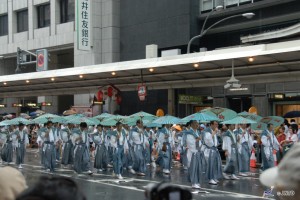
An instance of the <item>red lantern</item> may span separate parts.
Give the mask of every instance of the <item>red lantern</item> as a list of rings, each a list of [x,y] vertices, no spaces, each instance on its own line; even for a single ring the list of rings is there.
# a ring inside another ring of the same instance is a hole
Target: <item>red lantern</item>
[[[119,95],[118,94],[116,101],[118,105],[120,105],[122,100],[122,97]]]
[[[143,84],[139,84],[138,87],[138,96],[140,100],[140,101],[144,101],[146,96],[147,96],[147,90],[145,85]]]
[[[97,93],[97,100],[100,102],[104,101],[103,100],[103,93],[100,89]]]
[[[113,93],[113,88],[112,87],[108,87],[107,91],[107,95],[110,97],[112,97]]]

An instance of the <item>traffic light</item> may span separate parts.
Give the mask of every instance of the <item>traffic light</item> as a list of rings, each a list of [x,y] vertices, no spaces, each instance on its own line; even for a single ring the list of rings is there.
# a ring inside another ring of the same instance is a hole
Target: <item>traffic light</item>
[[[48,50],[46,49],[41,49],[36,51],[36,71],[43,71],[48,70]]]

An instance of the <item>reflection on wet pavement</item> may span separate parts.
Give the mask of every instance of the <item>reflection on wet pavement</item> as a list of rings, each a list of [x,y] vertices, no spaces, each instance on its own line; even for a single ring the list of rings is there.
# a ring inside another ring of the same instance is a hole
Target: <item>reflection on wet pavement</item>
[[[145,177],[141,177],[128,173],[127,171],[123,173],[124,180],[119,180],[112,176],[112,169],[108,169],[108,170],[99,174],[87,175],[82,174],[78,175],[69,169],[64,169],[59,165],[54,174],[46,173],[39,164],[39,159],[36,153],[36,150],[29,149],[26,156],[26,160],[24,165],[24,169],[21,170],[25,177],[29,186],[33,185],[41,175],[50,176],[64,176],[73,178],[80,186],[90,200],[95,199],[120,199],[125,200],[129,199],[131,200],[144,199],[144,191],[146,186],[150,183],[158,183],[162,181],[168,182],[179,185],[188,189],[193,193],[193,198],[196,199],[253,199],[261,199],[263,193],[266,188],[261,185],[258,179],[259,174],[257,173],[257,169],[252,169],[252,177],[239,177],[241,180],[221,180],[218,186],[209,185],[207,180],[203,180],[201,184],[202,190],[195,190],[191,189],[191,185],[187,179],[187,171],[183,169],[175,162],[170,176],[163,175],[159,170],[159,166],[156,170],[152,170],[149,166],[148,172]]]

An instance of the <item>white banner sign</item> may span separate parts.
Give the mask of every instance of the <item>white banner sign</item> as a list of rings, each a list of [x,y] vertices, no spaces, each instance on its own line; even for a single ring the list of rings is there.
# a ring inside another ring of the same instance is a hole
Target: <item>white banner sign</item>
[[[91,48],[91,0],[77,0],[77,36],[78,40],[77,41],[79,50],[85,50],[89,51]]]

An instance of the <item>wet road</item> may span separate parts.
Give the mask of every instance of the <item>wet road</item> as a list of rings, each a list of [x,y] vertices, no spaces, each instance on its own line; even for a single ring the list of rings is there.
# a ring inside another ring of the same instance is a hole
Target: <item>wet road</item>
[[[92,175],[79,175],[74,173],[73,170],[67,169],[63,169],[59,164],[55,173],[51,174],[43,170],[39,164],[40,160],[37,153],[37,149],[28,149],[25,160],[24,168],[21,170],[25,177],[29,186],[33,185],[41,175],[52,176],[63,176],[70,177],[78,183],[88,198],[89,200],[98,199],[106,199],[110,200],[113,199],[132,200],[145,199],[144,194],[145,186],[151,183],[157,183],[164,181],[184,187],[190,190],[193,194],[193,199],[208,199],[212,200],[217,199],[262,199],[263,191],[268,188],[261,185],[258,179],[257,169],[252,169],[252,177],[239,177],[241,180],[221,180],[217,186],[209,185],[207,180],[204,180],[201,184],[202,190],[197,190],[191,189],[191,185],[187,179],[187,171],[180,167],[179,163],[173,163],[173,167],[170,176],[163,175],[159,168],[152,170],[150,166],[148,172],[145,177],[140,177],[126,172],[123,174],[124,180],[120,181],[112,176],[112,169],[108,169],[108,171],[99,173],[100,174],[95,173]],[[16,167],[14,164],[10,166]],[[276,200],[276,196],[272,198]]]

